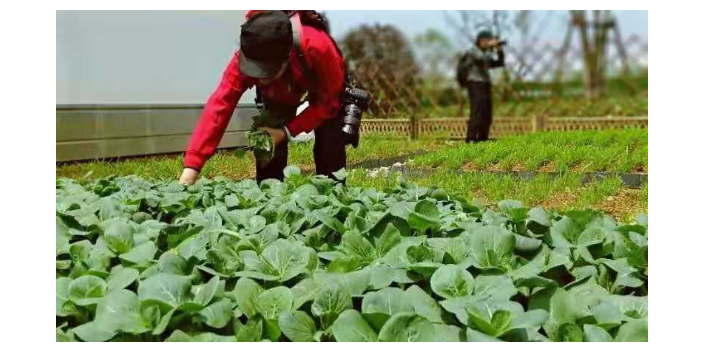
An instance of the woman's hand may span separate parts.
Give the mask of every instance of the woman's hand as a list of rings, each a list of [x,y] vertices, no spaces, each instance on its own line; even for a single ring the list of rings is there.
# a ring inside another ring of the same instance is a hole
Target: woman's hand
[[[184,169],[181,175],[179,182],[180,183],[184,185],[193,185],[196,181],[198,177],[199,173],[197,170],[189,168],[184,168]]]
[[[265,127],[261,127],[260,130],[262,130],[268,133],[272,138],[274,144],[274,148],[276,148],[280,143],[284,142],[287,138],[285,131],[282,129],[276,129]]]

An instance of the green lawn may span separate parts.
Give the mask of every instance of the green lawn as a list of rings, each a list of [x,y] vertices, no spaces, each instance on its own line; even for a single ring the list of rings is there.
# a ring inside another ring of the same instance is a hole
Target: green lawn
[[[635,189],[624,187],[620,179],[613,177],[600,181],[594,181],[583,184],[579,173],[569,172],[553,178],[543,175],[527,180],[514,176],[475,172],[456,174],[438,170],[423,176],[411,176],[407,180],[422,186],[436,186],[446,190],[451,194],[469,199],[478,199],[491,206],[504,199],[517,199],[530,206],[540,206],[561,211],[590,208],[601,210],[625,221],[633,219],[638,214],[648,212],[647,186]],[[398,184],[398,176],[392,173],[389,177],[380,176],[372,177],[367,170],[357,169],[349,171],[348,180],[349,185],[380,188],[392,187]]]
[[[505,138],[492,142],[468,145],[460,142],[427,139],[421,140],[391,139],[375,136],[365,136],[358,149],[348,148],[348,163],[353,164],[370,160],[381,159],[424,151],[430,152],[421,156],[415,156],[409,164],[415,167],[429,169],[429,174],[422,176],[412,176],[409,180],[422,186],[438,186],[453,194],[479,199],[490,205],[504,199],[518,199],[531,206],[539,205],[560,210],[593,208],[604,211],[624,220],[630,219],[639,213],[647,213],[647,184],[639,189],[630,189],[623,186],[617,177],[582,184],[580,172],[591,171],[647,172],[647,130],[621,130],[617,131],[594,131],[555,133],[544,133]],[[177,179],[182,169],[182,155],[169,155],[109,161],[80,162],[57,165],[56,177],[91,180],[112,175],[136,175],[155,180]],[[221,176],[237,179],[254,177],[254,164],[251,154],[229,150],[217,153],[204,168],[203,175],[210,178]],[[371,186],[379,188],[394,186],[396,177],[371,177],[366,169],[350,170],[348,184],[352,186]],[[312,143],[292,144],[289,155],[289,162],[309,171],[314,170]],[[546,175],[526,180],[510,175],[475,171],[519,170],[562,171],[560,176],[552,178]],[[462,174],[450,173],[446,171],[461,169],[468,171]]]
[[[647,173],[648,157],[648,131],[641,129],[539,133],[520,136],[504,137],[499,141],[474,144],[466,144],[462,142],[452,142],[437,151],[413,158],[411,165],[422,168],[428,168],[502,171],[550,171],[565,172],[569,171],[584,172],[599,171]]]
[[[154,180],[174,179],[178,177],[182,169],[182,155],[167,155],[150,157],[128,158],[120,160],[75,162],[58,165],[56,169],[56,176],[77,179],[81,179],[88,175],[87,179],[94,179],[114,175],[121,176],[135,174]],[[445,141],[430,139],[423,140],[391,139],[379,136],[370,135],[364,137],[358,148],[347,147],[348,165],[377,159],[381,159],[423,151],[431,151],[439,149],[445,145]],[[217,176],[223,176],[235,179],[248,178],[254,177],[254,161],[251,154],[235,150],[225,150],[217,153],[206,165],[202,171],[202,175],[211,178]],[[297,165],[304,170],[314,170],[314,164],[312,152],[313,143],[297,143],[291,145],[289,151],[289,163]]]
[[[608,116],[648,116],[648,94],[641,93],[633,95],[619,94],[594,100],[591,100],[581,96],[563,97],[553,99],[535,98],[528,98],[521,100],[502,101],[498,95],[494,97],[494,116],[507,117],[530,117],[536,115],[541,115],[553,117],[585,117]],[[436,106],[428,101],[423,107],[423,112],[429,117],[465,117],[469,115],[469,102],[465,92],[463,97],[465,103],[462,112],[456,101],[442,106]],[[402,111],[388,116],[381,116],[378,118],[408,118],[408,112]],[[450,94],[454,97],[454,93],[446,93],[441,94]],[[441,97],[435,97],[435,102]]]

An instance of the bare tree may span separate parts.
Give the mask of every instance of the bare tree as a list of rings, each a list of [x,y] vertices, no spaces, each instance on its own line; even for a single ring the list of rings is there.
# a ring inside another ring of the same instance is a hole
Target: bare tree
[[[487,30],[491,30],[494,23],[494,15],[492,11],[472,10],[459,10],[455,11],[445,11],[444,14],[448,24],[455,32],[456,38],[461,46],[467,47],[474,45],[475,37],[478,32],[485,29]],[[503,13],[506,11],[501,11],[495,10],[496,13]]]
[[[490,30],[504,39],[509,39],[507,64],[511,77],[504,75],[504,79],[522,80],[531,74],[535,74],[538,69],[535,64],[535,59],[542,54],[536,48],[542,35],[554,17],[555,11],[532,11],[528,10],[510,11],[492,10],[494,11],[461,11],[445,12],[445,16],[450,27],[455,32],[458,42],[465,48],[472,46],[477,33],[482,30]]]
[[[606,86],[607,46],[609,34],[615,26],[615,19],[610,10],[595,10],[591,11],[591,19],[586,10],[570,10],[571,26],[577,30],[580,40],[580,45],[583,57],[584,65],[584,79],[586,95],[591,98],[596,98],[600,96],[604,93]]]
[[[553,18],[555,11],[550,11],[538,12],[529,10],[513,11],[509,23],[506,27],[506,36],[510,36],[511,41],[510,45],[507,49],[510,53],[510,61],[513,65],[511,72],[514,79],[522,80],[532,74],[542,76],[538,66],[537,68],[535,57],[545,53],[539,53],[540,47],[540,40]]]

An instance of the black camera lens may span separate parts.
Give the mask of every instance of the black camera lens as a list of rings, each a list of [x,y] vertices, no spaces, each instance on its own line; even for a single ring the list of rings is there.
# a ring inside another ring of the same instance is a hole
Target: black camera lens
[[[359,138],[359,130],[361,123],[362,115],[369,105],[370,98],[368,93],[361,89],[349,87],[345,89],[343,113],[342,119],[343,123],[342,131],[346,140],[346,144],[350,144],[357,148]]]

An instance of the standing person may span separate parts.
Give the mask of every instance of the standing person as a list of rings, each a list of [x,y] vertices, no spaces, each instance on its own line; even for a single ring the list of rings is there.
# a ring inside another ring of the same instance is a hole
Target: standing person
[[[344,60],[336,45],[325,29],[305,24],[295,11],[291,18],[285,11],[267,11],[257,10],[248,12],[240,33],[240,47],[226,68],[219,86],[209,99],[187,147],[184,160],[184,169],[180,178],[181,184],[193,184],[207,160],[214,154],[243,92],[256,85],[268,114],[279,121],[278,126],[260,128],[272,135],[275,151],[274,156],[268,163],[256,162],[256,177],[258,182],[270,178],[283,179],[283,170],[287,164],[288,141],[302,132],[315,131],[314,156],[317,174],[333,177],[332,173],[346,167],[345,139],[342,131],[343,123],[339,113],[345,81],[345,67]],[[296,117],[296,110],[305,94],[310,105]]]
[[[490,69],[504,66],[504,53],[501,42],[488,31],[483,31],[478,34],[475,42],[475,46],[462,56],[459,62],[457,70],[457,79],[460,86],[467,89],[470,102],[470,117],[468,124],[466,139],[466,143],[485,141],[489,139],[489,133],[492,121],[492,102]]]

